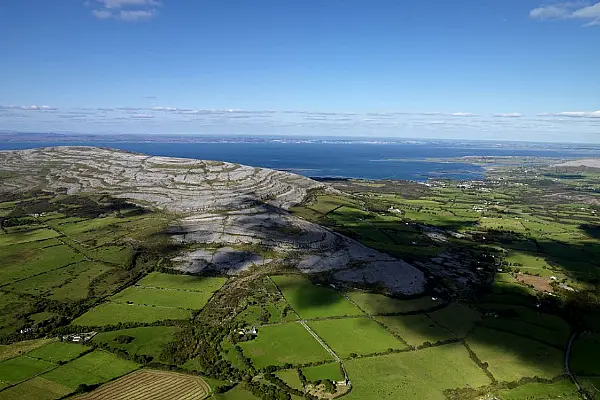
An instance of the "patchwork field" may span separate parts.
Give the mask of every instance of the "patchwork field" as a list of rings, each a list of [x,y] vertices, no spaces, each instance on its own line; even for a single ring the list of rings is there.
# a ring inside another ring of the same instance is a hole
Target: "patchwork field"
[[[368,317],[353,318],[333,319],[313,321],[307,323],[328,345],[339,357],[344,358],[349,357],[353,353],[361,355],[362,354],[383,353],[391,349],[399,350],[407,347],[381,326]]]
[[[308,279],[298,275],[280,275],[271,277],[287,301],[301,318],[320,318],[336,316],[345,316],[364,315],[361,311],[338,292],[332,289],[312,284]]]
[[[348,399],[358,400],[387,399],[446,400],[443,390],[448,389],[468,386],[473,387],[488,385],[490,381],[483,371],[474,363],[470,359],[467,351],[462,344],[451,344],[442,346],[415,351],[367,358],[359,358],[345,362],[346,368],[353,382],[352,392],[348,395]]]
[[[466,342],[482,362],[488,362],[489,370],[498,381],[516,381],[523,377],[530,377],[537,376],[542,378],[551,379],[563,373],[563,352],[554,348],[531,339],[482,327],[478,327],[467,337]]]
[[[148,370],[139,370],[102,386],[90,393],[77,397],[80,400],[92,400],[123,399],[137,400],[154,399],[158,400],[177,399],[195,399],[200,400],[209,396],[210,392],[210,388],[206,382],[200,377],[171,372]]]
[[[332,357],[327,352],[310,334],[300,323],[289,323],[288,324],[262,327],[259,330],[257,338],[251,341],[239,343],[246,356],[249,357],[256,368],[262,368],[271,365],[282,365],[286,363],[295,364],[302,364],[319,361],[332,360]]]

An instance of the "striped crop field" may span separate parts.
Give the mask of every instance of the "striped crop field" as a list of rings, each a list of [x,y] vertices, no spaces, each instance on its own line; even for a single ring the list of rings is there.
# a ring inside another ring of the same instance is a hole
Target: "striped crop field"
[[[210,387],[201,377],[171,372],[142,369],[111,382],[103,385],[92,392],[76,398],[79,400],[102,400],[115,399],[144,400],[148,399],[157,400],[176,399],[185,400],[198,400],[207,398],[210,394]]]

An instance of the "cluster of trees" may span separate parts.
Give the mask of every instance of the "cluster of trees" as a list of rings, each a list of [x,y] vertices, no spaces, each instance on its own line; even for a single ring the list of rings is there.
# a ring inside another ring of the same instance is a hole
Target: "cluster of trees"
[[[228,335],[231,330],[229,324],[225,324],[221,326],[190,325],[176,334],[174,340],[166,345],[161,354],[160,358],[173,365],[181,365],[191,357],[195,357],[200,363],[204,372],[207,376],[223,380],[234,381],[239,381],[243,378],[245,373],[234,367],[225,359],[221,356],[221,341]]]

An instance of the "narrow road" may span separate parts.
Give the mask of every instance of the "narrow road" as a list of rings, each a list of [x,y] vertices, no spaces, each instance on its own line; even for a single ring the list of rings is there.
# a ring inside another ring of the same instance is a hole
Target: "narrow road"
[[[576,386],[579,392],[582,393],[582,398],[584,399],[588,398],[583,394],[583,390],[576,377],[572,373],[570,366],[570,360],[572,344],[578,333],[577,332],[573,332],[570,338],[566,349],[564,362],[565,364],[565,370],[567,374],[571,379]]]
[[[341,360],[337,355],[320,337],[307,325],[305,320],[300,320],[299,322],[321,345],[337,362],[341,362]]]

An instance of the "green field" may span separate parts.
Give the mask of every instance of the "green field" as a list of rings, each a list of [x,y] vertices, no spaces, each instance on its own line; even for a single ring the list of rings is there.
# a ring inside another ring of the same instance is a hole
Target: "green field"
[[[24,355],[0,362],[0,382],[7,384],[15,384],[35,376],[56,367],[56,365],[50,362],[33,358]]]
[[[152,272],[136,283],[137,286],[154,287],[161,288],[187,290],[194,291],[212,293],[221,288],[227,280],[226,278],[212,277],[205,277],[186,275],[176,275],[154,272]]]
[[[340,381],[344,379],[344,377],[341,371],[339,363],[335,362],[336,363],[329,363],[311,367],[302,368],[302,372],[306,378],[308,382],[313,382],[321,380],[329,379],[333,381]]]
[[[480,321],[481,317],[480,313],[473,308],[459,303],[452,303],[444,308],[435,312],[428,314],[435,322],[452,332],[457,337],[465,337],[477,322]]]
[[[43,241],[44,240],[56,237],[60,235],[59,233],[53,230],[45,228],[37,228],[39,229],[34,229],[12,233],[0,233],[0,246],[5,246],[18,244],[22,243]]]
[[[49,241],[38,242],[6,247],[0,247],[0,257],[4,260],[4,264],[0,271],[0,284],[4,284],[8,283],[60,268],[66,265],[83,260],[83,256],[64,245],[56,245],[55,241],[52,239]]]
[[[359,358],[345,362],[346,369],[353,384],[352,392],[347,396],[348,399],[357,400],[389,399],[446,400],[442,390],[467,386],[476,387],[487,385],[491,383],[489,379],[481,369],[470,359],[467,350],[460,344],[450,344],[442,346],[415,351],[367,358]]]
[[[467,337],[466,342],[482,362],[488,362],[489,370],[498,381],[516,381],[523,377],[530,377],[537,376],[543,378],[550,379],[563,373],[563,352],[531,339],[482,327],[478,327]]]
[[[56,339],[53,338],[49,339],[39,339],[16,342],[9,345],[0,345],[0,361],[14,357],[28,352],[36,349],[50,343],[54,342]]]
[[[392,332],[403,339],[409,346],[419,346],[426,342],[433,343],[450,339],[454,336],[423,314],[416,315],[394,316],[380,316],[375,318],[388,328]]]
[[[508,390],[501,390],[498,394],[502,400],[515,400],[546,399],[581,400],[581,396],[573,383],[570,380],[566,379],[557,382],[548,384],[538,383],[530,383],[522,385],[514,389]]]
[[[248,391],[244,389],[238,384],[237,386],[223,394],[216,394],[213,396],[215,400],[258,400],[258,398]]]
[[[213,294],[210,292],[195,292],[166,289],[147,288],[134,286],[135,287],[129,287],[109,299],[112,302],[122,304],[130,304],[171,308],[190,309],[201,309],[208,301]]]
[[[55,363],[71,361],[85,352],[90,350],[89,347],[78,344],[74,344],[63,342],[54,342],[27,353],[28,357],[36,358]]]
[[[404,349],[407,347],[381,326],[368,317],[360,317],[358,318],[331,319],[326,320],[310,321],[308,324],[328,345],[338,356],[344,358],[349,357],[351,353],[362,354],[381,353],[386,351],[391,348],[397,350]]]
[[[258,334],[257,338],[251,341],[239,343],[244,352],[247,357],[251,358],[252,362],[256,368],[260,368],[270,365],[282,365],[286,363],[297,364],[302,364],[319,361],[330,360],[333,358],[327,352],[310,334],[300,323],[289,323],[282,325],[268,326],[260,328]]]
[[[129,322],[152,323],[152,322],[170,319],[179,320],[189,319],[191,315],[190,311],[177,308],[168,308],[145,306],[110,303],[103,303],[77,318],[73,321],[73,325],[92,326],[112,325],[120,323]]]
[[[432,300],[427,296],[415,299],[405,300],[401,300],[378,294],[358,291],[351,291],[346,293],[349,298],[368,314],[373,315],[389,314],[408,313],[429,309],[440,305],[440,302]]]
[[[572,347],[571,360],[571,367],[574,373],[585,375],[600,375],[600,334],[594,335],[583,335],[577,338]]]
[[[157,360],[159,359],[164,346],[173,340],[173,335],[180,329],[176,327],[157,326],[159,327],[143,327],[104,332],[98,333],[93,339],[93,343],[98,344],[103,344],[113,349],[118,349],[126,351],[130,354],[142,355],[149,356]],[[128,336],[134,339],[128,343],[120,343],[114,339],[120,336]]]
[[[92,385],[105,382],[126,374],[138,368],[136,363],[126,360],[118,358],[110,353],[98,350],[83,356],[42,375],[42,377],[56,383],[67,387],[74,391],[80,384]]]
[[[295,369],[288,369],[286,370],[282,370],[276,371],[275,375],[277,376],[285,382],[291,387],[300,390],[304,389],[303,388],[298,375],[298,371]],[[329,365],[328,363],[323,365]],[[340,365],[336,363],[336,365]],[[313,367],[308,367],[311,368]]]
[[[53,299],[62,301],[83,299],[88,296],[90,282],[95,278],[110,270],[111,267],[100,263],[83,261],[62,268],[56,269],[19,281],[8,286],[7,290],[25,294],[40,296],[48,296]]]
[[[364,314],[359,309],[346,299],[338,292],[329,288],[315,285],[305,278],[298,275],[281,275],[271,277],[281,291],[288,302],[301,318],[321,318],[335,316],[351,316]]]
[[[17,399],[22,400],[53,400],[61,398],[72,392],[73,390],[67,387],[38,376],[34,378],[0,392],[0,400],[13,400]]]

